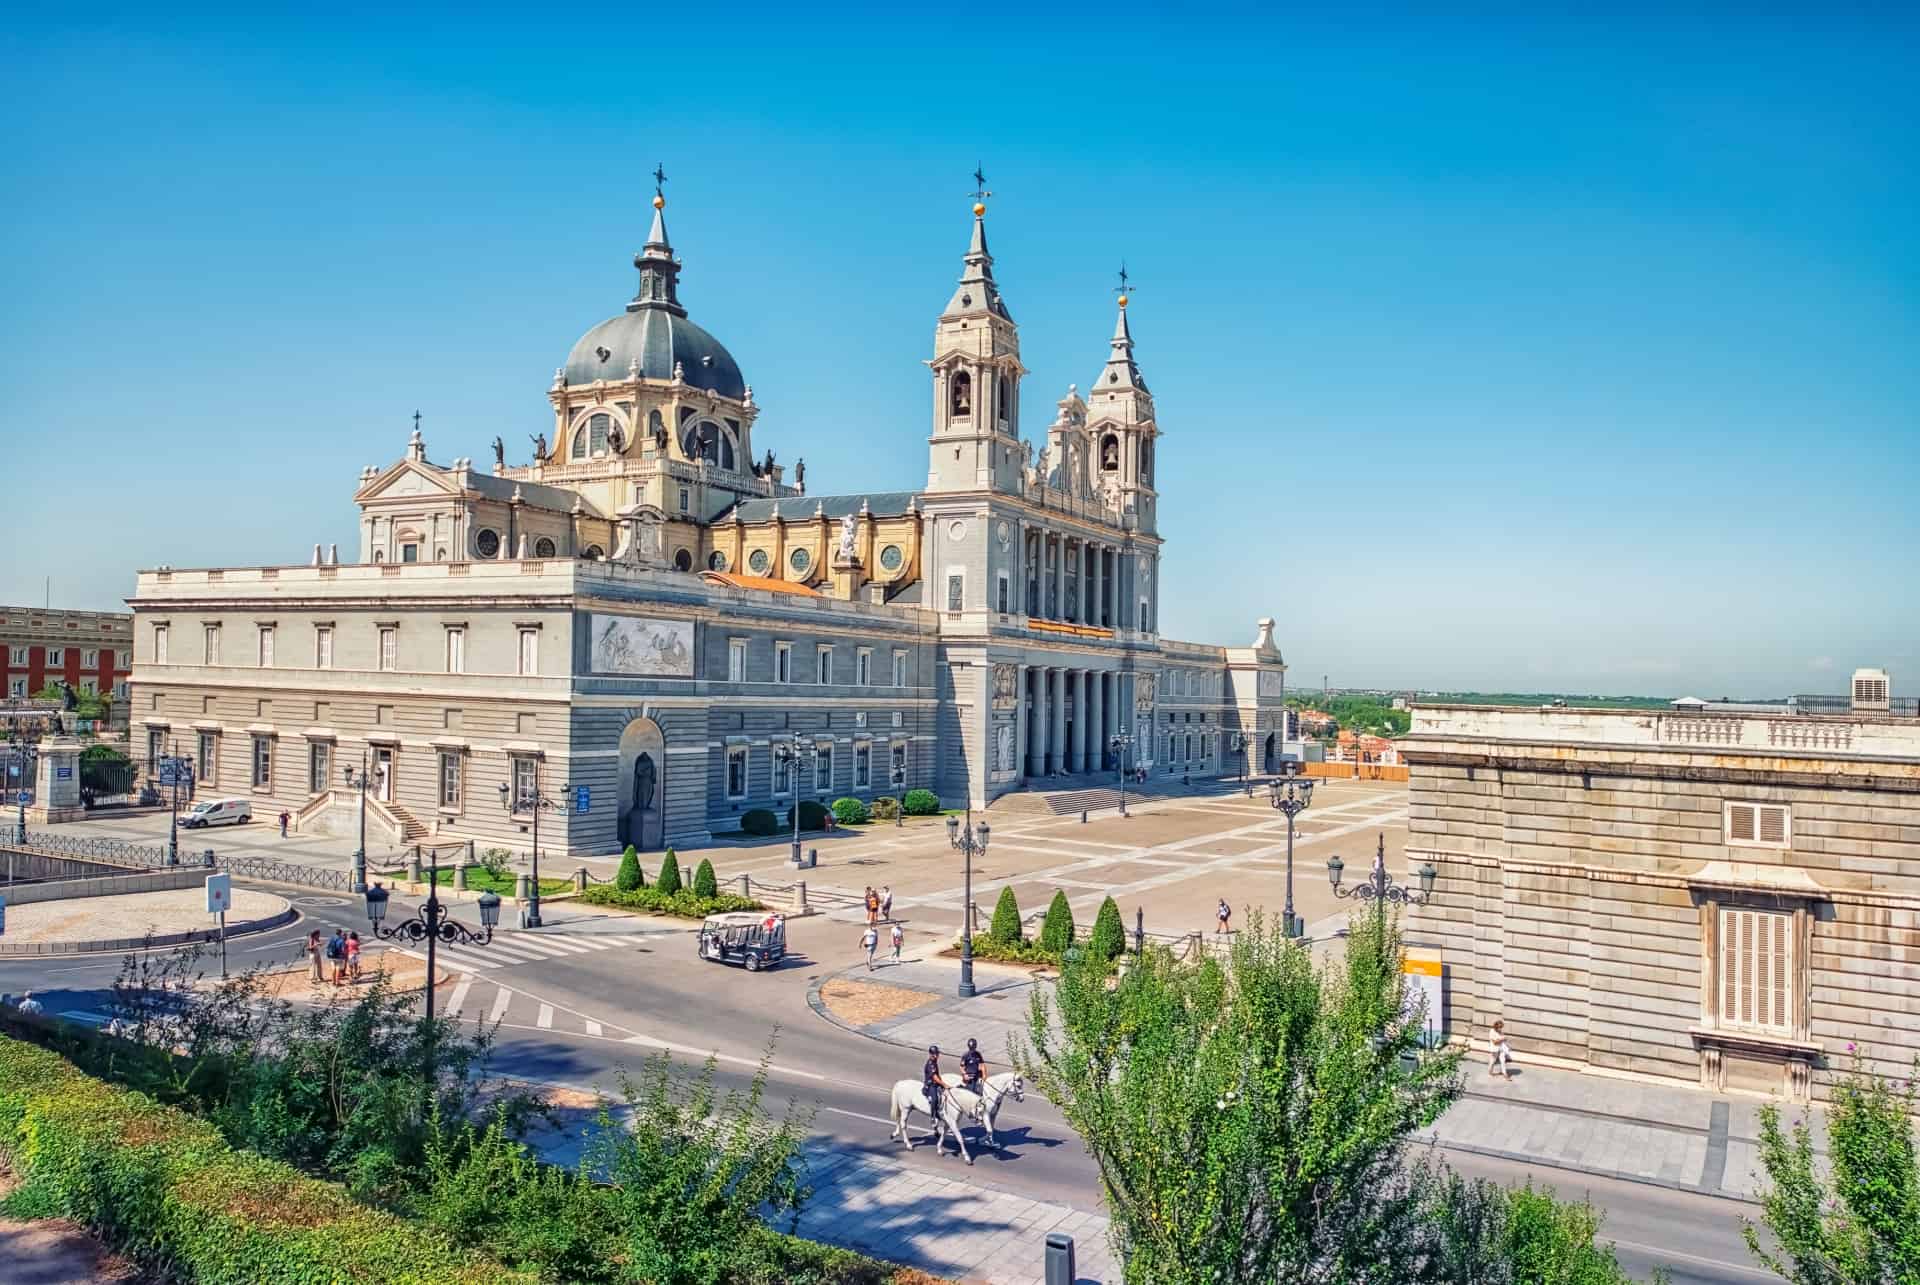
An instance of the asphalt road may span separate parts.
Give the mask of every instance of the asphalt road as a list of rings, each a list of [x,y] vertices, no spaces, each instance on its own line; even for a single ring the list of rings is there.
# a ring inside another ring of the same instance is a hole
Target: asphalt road
[[[790,1099],[812,1112],[812,1134],[835,1148],[884,1155],[940,1176],[1089,1210],[1099,1209],[1097,1175],[1078,1139],[1052,1106],[1032,1094],[1002,1110],[1000,1150],[978,1148],[973,1167],[923,1146],[910,1153],[890,1138],[886,1104],[892,1081],[918,1076],[918,1056],[844,1031],[815,1016],[805,1003],[808,986],[854,961],[851,933],[844,924],[814,918],[790,924],[791,953],[784,968],[752,975],[697,959],[691,930],[618,916],[572,919],[539,933],[593,948],[552,958],[456,952],[456,985],[441,990],[443,1006],[460,994],[462,1014],[484,1020],[498,1012],[496,1072],[513,1077],[614,1092],[618,1073],[663,1050],[690,1064],[713,1055],[722,1086],[745,1087],[772,1043],[769,1083],[775,1111]],[[1446,1160],[1466,1175],[1551,1186],[1564,1198],[1587,1197],[1607,1216],[1602,1237],[1615,1241],[1623,1264],[1641,1278],[1664,1266],[1678,1285],[1726,1282],[1743,1285],[1775,1279],[1752,1267],[1737,1221],[1750,1205],[1685,1192],[1453,1151]],[[0,962],[0,992],[33,988],[50,1013],[105,1011],[120,955]],[[356,926],[358,904],[314,894],[294,897],[307,920],[229,944],[232,966],[292,960],[310,927]],[[499,943],[509,949],[522,937],[507,932]],[[395,903],[390,919],[412,911]]]

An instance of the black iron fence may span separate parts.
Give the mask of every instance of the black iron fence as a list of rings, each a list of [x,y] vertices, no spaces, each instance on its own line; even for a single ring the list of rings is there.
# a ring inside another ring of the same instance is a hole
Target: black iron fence
[[[213,849],[183,845],[178,851],[177,863],[170,862],[167,847],[139,844],[101,837],[68,836],[32,831],[24,843],[13,845],[24,851],[75,857],[135,868],[163,868],[173,864],[221,868],[240,878],[344,892],[351,890],[351,876],[348,870],[304,865],[252,854],[237,854],[221,858]]]

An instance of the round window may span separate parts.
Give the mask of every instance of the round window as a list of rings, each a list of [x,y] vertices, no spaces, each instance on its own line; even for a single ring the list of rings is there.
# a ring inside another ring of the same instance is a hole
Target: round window
[[[690,571],[693,564],[692,554],[688,549],[682,548],[677,550],[674,556],[674,563],[676,570],[683,572]]]
[[[500,549],[500,536],[493,529],[482,529],[476,536],[475,544],[476,550],[480,557],[489,559],[497,557]]]
[[[883,548],[879,556],[880,566],[887,571],[896,571],[903,565],[904,555],[899,545],[889,544]]]
[[[543,537],[536,542],[534,551],[537,558],[553,558],[556,553],[556,546],[553,540]]]
[[[588,560],[602,560],[605,555],[601,547],[597,545],[589,545],[583,552],[582,557]]]
[[[751,571],[759,575],[763,575],[770,569],[770,556],[765,549],[756,549],[749,555],[748,564]]]
[[[810,557],[808,551],[804,548],[795,548],[792,552],[789,559],[790,565],[795,572],[805,572],[810,564]]]
[[[716,550],[709,555],[709,569],[719,572],[725,572],[728,568],[728,559],[724,552]]]
[[[948,530],[950,539],[957,542],[963,539],[966,533],[966,523],[962,520],[956,519],[950,523]]]

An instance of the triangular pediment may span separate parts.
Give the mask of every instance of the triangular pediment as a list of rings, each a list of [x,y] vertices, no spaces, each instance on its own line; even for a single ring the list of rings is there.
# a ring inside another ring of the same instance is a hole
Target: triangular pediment
[[[362,486],[354,497],[358,504],[384,499],[419,497],[450,498],[460,496],[461,490],[450,481],[450,475],[442,470],[411,460],[401,460]]]

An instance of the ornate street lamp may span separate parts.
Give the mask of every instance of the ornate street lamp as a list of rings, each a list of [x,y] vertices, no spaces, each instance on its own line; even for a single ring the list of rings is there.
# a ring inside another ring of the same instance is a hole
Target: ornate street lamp
[[[817,743],[809,740],[803,743],[781,742],[773,745],[773,757],[776,764],[785,765],[789,771],[792,803],[791,807],[793,828],[790,857],[790,861],[796,868],[802,865],[799,815],[801,762],[805,760],[809,775],[815,774],[819,751]],[[900,813],[896,809],[896,821],[898,825]]]
[[[427,954],[427,978],[425,990],[425,1019],[431,1025],[434,1009],[434,980],[436,942],[483,946],[489,944],[498,920],[501,898],[491,891],[483,892],[477,900],[483,931],[477,932],[466,925],[448,917],[437,896],[437,849],[432,849],[428,899],[416,914],[388,928],[383,925],[391,892],[376,882],[364,892],[366,913],[375,935],[382,940],[399,941],[414,945],[425,942]]]
[[[539,847],[538,827],[541,812],[547,810],[564,813],[572,793],[571,784],[563,784],[558,801],[541,793],[538,781],[538,766],[536,762],[533,784],[517,797],[508,783],[503,782],[498,786],[502,806],[514,817],[526,811],[532,815],[532,870],[526,907],[521,915],[521,928],[541,928],[539,871],[538,867]]]
[[[976,827],[972,822],[969,808],[964,829],[958,816],[948,815],[947,824],[950,846],[963,854],[965,863],[963,902],[963,925],[961,971],[957,994],[963,999],[976,995],[972,964],[972,931],[971,862],[976,854],[984,857],[989,843],[991,827],[984,819]]]
[[[1123,723],[1109,739],[1109,746],[1115,753],[1120,790],[1119,813],[1122,817],[1127,816],[1125,792],[1127,772],[1127,750],[1136,743],[1136,737],[1128,733]]]
[[[1384,855],[1384,835],[1380,835],[1375,860],[1367,882],[1342,889],[1341,884],[1344,862],[1337,854],[1328,861],[1329,878],[1336,895],[1343,898],[1355,896],[1375,904],[1378,918],[1383,929],[1386,904],[1390,901],[1404,905],[1424,906],[1430,901],[1438,872],[1431,862],[1424,862],[1417,871],[1419,887],[1417,891],[1394,882],[1386,869]]]
[[[384,777],[384,769],[376,766],[370,773],[367,758],[368,751],[363,747],[361,764],[357,772],[350,763],[342,768],[344,783],[351,789],[357,788],[359,793],[359,841],[352,860],[350,892],[364,894],[368,889],[366,874],[366,799],[369,785]]]
[[[1310,805],[1314,783],[1312,779],[1291,772],[1285,776],[1268,781],[1271,807],[1283,812],[1287,819],[1287,858],[1284,918],[1284,933],[1289,939],[1303,936],[1303,926],[1295,915],[1293,896],[1293,851],[1295,831],[1295,818]]]

